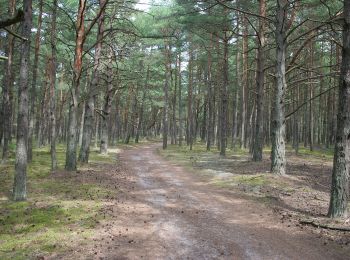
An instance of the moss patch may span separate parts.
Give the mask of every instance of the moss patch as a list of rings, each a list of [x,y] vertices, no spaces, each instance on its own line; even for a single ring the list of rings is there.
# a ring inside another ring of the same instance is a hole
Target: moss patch
[[[84,174],[84,168],[98,168],[98,166],[116,162],[116,154],[99,155],[97,151],[91,151],[91,164],[80,167],[78,173],[68,173],[62,174],[58,171],[52,174],[50,170],[50,156],[48,147],[34,149],[33,161],[28,168],[28,200],[24,202],[14,202],[10,200],[13,182],[14,170],[14,161],[11,157],[7,164],[0,165],[0,259],[30,259],[55,252],[62,252],[86,243],[92,236],[97,225],[105,216],[102,211],[107,202],[106,198],[119,191],[109,189],[97,181],[86,180],[82,182],[81,178]],[[58,166],[61,170],[64,166],[65,151],[63,146],[58,146],[57,151]]]

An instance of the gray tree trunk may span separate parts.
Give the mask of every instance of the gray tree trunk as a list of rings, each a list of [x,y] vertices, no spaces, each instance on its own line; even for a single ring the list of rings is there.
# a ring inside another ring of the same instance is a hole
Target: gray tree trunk
[[[221,110],[220,117],[221,115],[220,122],[220,153],[221,157],[226,155],[227,137],[227,124],[228,102],[228,96],[227,92],[229,81],[228,76],[229,72],[228,57],[228,51],[229,39],[226,34],[228,34],[225,32],[224,44],[223,61],[223,82],[222,82],[220,94],[221,94]]]
[[[273,107],[272,130],[272,140],[271,163],[271,171],[276,174],[280,175],[284,175],[286,172],[285,143],[285,113],[284,100],[286,88],[285,66],[286,58],[286,19],[288,3],[286,0],[277,0],[276,27],[275,38],[276,36],[276,81],[274,102]]]
[[[17,129],[16,155],[14,185],[13,188],[13,197],[15,201],[19,201],[26,200],[27,194],[26,184],[27,174],[27,153],[28,131],[28,111],[29,107],[28,100],[29,70],[30,58],[30,44],[32,21],[32,0],[23,0],[24,21],[22,25],[22,36],[28,39],[22,43],[20,67],[20,77],[18,89],[18,106]]]
[[[35,42],[35,52],[34,56],[33,73],[32,85],[30,93],[30,106],[29,123],[28,144],[28,162],[32,162],[33,137],[34,129],[34,121],[36,94],[36,93],[38,70],[39,61],[40,45],[41,30],[42,24],[42,18],[43,0],[40,0],[39,5],[39,10],[38,21],[37,32]]]
[[[337,127],[335,149],[333,169],[330,203],[328,214],[331,218],[343,217],[347,217],[347,207],[349,195],[349,181],[350,159],[350,1],[344,1],[344,13],[343,38],[342,61],[341,71],[339,85],[339,98],[337,118]]]
[[[7,43],[8,41],[6,52],[8,59],[5,65],[5,76],[3,77],[2,108],[2,117],[3,123],[2,127],[3,137],[3,144],[2,161],[5,162],[7,161],[9,154],[9,144],[11,137],[11,132],[12,126],[11,128],[12,116],[13,98],[12,91],[13,93],[14,78],[12,64],[13,66],[13,56],[15,37],[9,33],[7,37]],[[13,1],[9,1],[9,12],[10,16],[13,16],[15,12],[16,0],[11,0]],[[12,26],[9,28],[13,30]]]
[[[163,127],[163,133],[162,131],[163,139],[163,149],[167,149],[168,129],[168,102],[169,104],[168,97],[168,91],[170,79],[171,62],[170,57],[171,48],[168,42],[168,38],[165,41],[165,56],[166,60],[165,63],[165,67],[166,71],[165,72],[164,93],[164,100],[163,117],[162,121]]]
[[[264,119],[263,121],[264,111],[264,82],[265,78],[264,76],[265,56],[264,52],[266,43],[265,34],[265,26],[266,22],[265,19],[260,19],[259,22],[258,50],[257,55],[257,63],[256,86],[256,106],[255,135],[253,149],[253,161],[260,161],[262,160],[264,140],[263,125]],[[260,10],[259,14],[263,17],[267,16],[266,15],[266,0],[260,0]]]
[[[66,160],[65,169],[68,171],[75,171],[77,167],[76,157],[77,143],[77,128],[78,126],[77,121],[78,103],[79,91],[80,79],[82,71],[83,48],[84,42],[86,36],[85,32],[84,21],[86,1],[80,0],[79,5],[76,26],[76,34],[75,53],[73,71],[73,77],[71,89],[70,91],[71,97],[70,101],[67,139]]]
[[[180,148],[182,146],[183,138],[183,128],[182,109],[182,83],[181,64],[181,52],[177,55],[179,55],[178,60],[178,75],[179,79],[178,83],[179,87],[178,96],[179,94],[178,102],[179,104],[178,108],[179,122],[179,144]]]
[[[247,114],[248,92],[248,22],[246,17],[243,17],[243,31],[242,52],[243,68],[242,77],[242,82],[241,115],[241,148],[246,148],[246,138]]]
[[[144,114],[144,105],[146,98],[146,94],[148,89],[148,85],[150,70],[148,65],[147,71],[145,83],[144,87],[142,91],[142,100],[139,113],[139,120],[138,122],[136,135],[135,139],[135,143],[138,143],[139,141],[140,136],[142,129],[143,120]]]
[[[81,149],[83,136],[84,128],[84,123],[85,113],[86,101],[84,101],[82,105],[83,105],[82,109],[80,125],[79,130],[79,138],[78,145]],[[88,80],[85,81],[88,82]],[[80,157],[79,160],[80,162]],[[88,83],[87,84],[88,86]]]
[[[104,10],[100,16],[98,22],[97,43],[95,48],[94,59],[94,66],[92,74],[92,78],[88,92],[89,93],[87,102],[85,102],[85,113],[84,118],[82,140],[82,144],[80,148],[79,157],[79,161],[84,163],[88,163],[89,159],[90,145],[92,140],[93,128],[94,124],[95,104],[95,100],[97,93],[99,83],[100,79],[100,69],[101,65],[100,62],[102,47],[102,42],[104,26]],[[100,8],[105,4],[105,0],[100,0]],[[97,142],[97,140],[94,141]]]
[[[108,61],[107,70],[107,88],[105,96],[105,101],[101,119],[101,132],[100,149],[100,153],[103,154],[107,154],[108,152],[108,124],[110,117],[111,108],[113,93],[113,77],[112,60],[112,56],[111,54]]]
[[[56,29],[57,7],[57,0],[53,0],[52,18],[51,25],[51,49],[50,72],[50,113],[51,127],[50,134],[51,144],[50,148],[51,160],[51,170],[57,170],[56,144],[56,87],[55,89],[56,81],[56,66],[57,55],[56,44]]]

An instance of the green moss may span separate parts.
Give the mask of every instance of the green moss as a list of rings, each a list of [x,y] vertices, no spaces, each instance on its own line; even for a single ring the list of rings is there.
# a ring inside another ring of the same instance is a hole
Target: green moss
[[[52,201],[45,206],[39,206],[32,202],[27,202],[19,203],[9,202],[1,204],[0,233],[0,239],[2,242],[0,245],[0,255],[1,259],[25,259],[27,254],[35,251],[43,253],[47,253],[55,250],[58,248],[67,248],[65,241],[74,237],[79,240],[90,236],[92,233],[84,232],[85,236],[80,238],[77,233],[71,232],[74,230],[84,229],[84,231],[94,228],[101,218],[99,213],[100,207],[96,202],[92,201],[85,204],[81,203],[59,202]]]
[[[332,149],[316,149],[312,151],[309,149],[303,147],[299,149],[299,155],[306,155],[318,158],[327,159],[332,160],[334,155],[334,150]]]
[[[272,182],[270,178],[266,175],[237,175],[229,178],[214,180],[213,183],[218,186],[223,187],[228,187],[235,186],[241,184],[253,187],[270,185]]]
[[[37,258],[37,256],[54,252],[66,251],[76,245],[85,243],[94,233],[94,229],[104,216],[101,212],[104,206],[104,199],[109,195],[116,192],[116,190],[110,190],[98,183],[79,182],[76,172],[70,176],[56,177],[52,176],[50,169],[50,156],[48,147],[33,150],[33,162],[29,165],[27,173],[28,177],[28,202],[14,202],[10,200],[14,171],[14,159],[10,158],[7,164],[0,164],[0,259],[30,259]],[[91,158],[95,166],[103,164],[116,162],[116,153],[112,152],[105,156],[99,155],[97,151],[91,151]],[[61,145],[57,147],[58,167],[63,170],[65,157],[65,147]]]

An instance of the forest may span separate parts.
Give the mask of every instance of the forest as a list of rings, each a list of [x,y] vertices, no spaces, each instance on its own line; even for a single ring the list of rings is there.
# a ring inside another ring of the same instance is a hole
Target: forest
[[[350,0],[36,0],[0,0],[0,157],[0,259],[310,259],[347,259],[350,251],[349,184],[350,162]]]

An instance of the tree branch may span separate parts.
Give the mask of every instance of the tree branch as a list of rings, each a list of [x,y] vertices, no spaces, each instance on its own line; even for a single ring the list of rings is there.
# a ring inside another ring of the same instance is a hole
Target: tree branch
[[[2,29],[6,27],[23,21],[24,19],[24,12],[22,10],[18,10],[14,16],[13,17],[2,20],[0,20],[0,29]]]

